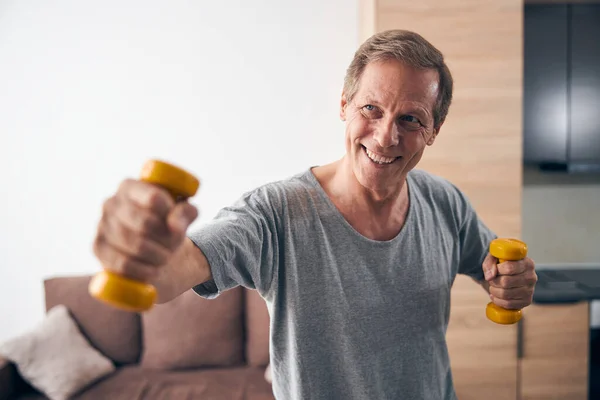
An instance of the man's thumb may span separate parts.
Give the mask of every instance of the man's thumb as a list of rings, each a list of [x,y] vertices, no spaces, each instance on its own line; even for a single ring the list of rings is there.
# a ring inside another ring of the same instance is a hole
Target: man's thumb
[[[196,219],[198,215],[198,211],[196,207],[187,202],[183,202],[177,204],[173,209],[168,216],[167,221],[168,226],[172,231],[184,234],[191,223]]]

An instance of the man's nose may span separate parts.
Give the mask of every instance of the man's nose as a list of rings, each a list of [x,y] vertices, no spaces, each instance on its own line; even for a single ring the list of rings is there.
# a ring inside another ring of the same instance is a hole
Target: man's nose
[[[382,121],[375,131],[374,138],[380,147],[385,148],[392,147],[398,145],[400,140],[400,133],[396,124],[395,121]]]

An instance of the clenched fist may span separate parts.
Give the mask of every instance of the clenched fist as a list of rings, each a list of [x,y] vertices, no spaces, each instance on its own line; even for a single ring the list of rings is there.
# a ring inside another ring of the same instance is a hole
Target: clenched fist
[[[188,202],[175,202],[166,190],[147,182],[129,179],[122,182],[115,194],[104,202],[102,215],[94,242],[94,253],[105,269],[130,278],[145,282],[151,282],[159,275],[160,267],[167,264],[183,242],[188,227],[197,217],[198,213],[196,208]]]
[[[498,260],[489,253],[483,263],[483,268],[486,280],[489,284],[490,299],[495,304],[506,309],[521,309],[528,306],[532,303],[535,286],[538,278],[535,269],[534,261],[528,257],[518,261],[507,261],[497,264]]]

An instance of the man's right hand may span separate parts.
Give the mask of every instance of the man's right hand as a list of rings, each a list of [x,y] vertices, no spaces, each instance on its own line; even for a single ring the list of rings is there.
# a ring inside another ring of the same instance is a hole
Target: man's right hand
[[[188,227],[198,216],[197,208],[187,202],[175,202],[167,191],[155,185],[137,180],[129,179],[122,182],[115,194],[104,202],[102,213],[94,243],[94,253],[105,269],[130,278],[145,282],[152,282],[157,278],[162,267],[168,264],[184,241]]]

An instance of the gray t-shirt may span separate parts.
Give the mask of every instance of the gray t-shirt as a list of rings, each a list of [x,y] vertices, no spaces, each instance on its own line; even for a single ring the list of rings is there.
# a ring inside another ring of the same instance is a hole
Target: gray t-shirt
[[[362,236],[345,220],[309,170],[288,179],[267,184],[243,195],[236,204],[222,209],[213,221],[188,235],[204,253],[211,267],[213,279],[193,289],[204,298],[213,298],[221,292],[239,285],[257,290],[266,301],[271,319],[270,348],[274,396],[282,400],[311,399],[412,399],[447,400],[456,399],[445,338],[450,308],[450,290],[457,273],[463,273],[479,280],[483,279],[482,264],[490,242],[495,236],[479,219],[465,196],[450,182],[420,170],[413,170],[407,176],[410,204],[404,227],[396,237],[388,241],[375,241]]]

